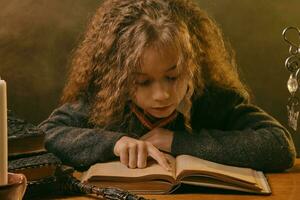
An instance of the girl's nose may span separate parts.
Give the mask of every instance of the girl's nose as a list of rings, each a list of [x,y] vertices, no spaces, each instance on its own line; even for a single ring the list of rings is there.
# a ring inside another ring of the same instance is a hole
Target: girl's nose
[[[168,99],[170,96],[169,92],[168,91],[167,86],[163,85],[165,84],[158,83],[153,85],[156,85],[154,86],[152,94],[153,100],[160,101]]]

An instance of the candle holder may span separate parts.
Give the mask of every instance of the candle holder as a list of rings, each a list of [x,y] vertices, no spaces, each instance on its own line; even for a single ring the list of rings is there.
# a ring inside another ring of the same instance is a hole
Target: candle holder
[[[285,41],[289,46],[289,53],[290,55],[286,58],[285,62],[285,66],[290,73],[290,76],[287,82],[287,87],[289,92],[291,96],[289,97],[287,105],[288,119],[288,126],[292,128],[295,132],[297,130],[298,118],[300,109],[299,106],[300,101],[296,94],[299,88],[299,81],[300,61],[300,29],[291,26],[284,29],[282,34]],[[295,37],[296,35],[296,41],[291,39],[288,35],[289,34],[291,35],[293,32]]]
[[[10,200],[22,200],[23,197],[26,190],[27,185],[27,181],[26,177],[22,174],[8,173],[8,184],[0,186],[0,199]]]

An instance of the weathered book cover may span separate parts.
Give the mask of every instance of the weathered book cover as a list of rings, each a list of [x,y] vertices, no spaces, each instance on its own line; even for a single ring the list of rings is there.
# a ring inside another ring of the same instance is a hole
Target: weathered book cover
[[[9,109],[8,114],[8,153],[9,159],[29,156],[47,151],[44,148],[44,137],[45,135],[43,131],[34,125],[24,120],[19,118],[13,113]]]
[[[17,173],[21,173],[25,175],[27,179],[28,183],[24,198],[25,199],[31,199],[34,197],[40,197],[51,194],[60,192],[60,186],[56,174],[56,170],[61,167],[61,161],[55,156],[51,153],[42,153],[44,154],[29,156],[31,157],[17,158],[19,159],[10,160],[8,164],[8,168],[9,172]]]

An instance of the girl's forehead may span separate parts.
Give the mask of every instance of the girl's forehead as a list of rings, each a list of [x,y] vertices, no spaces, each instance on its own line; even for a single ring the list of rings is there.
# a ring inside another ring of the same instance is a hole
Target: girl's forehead
[[[157,70],[166,71],[178,63],[178,52],[172,48],[168,47],[165,47],[160,49],[151,47],[152,48],[147,48],[143,53],[141,60],[140,66],[140,70],[143,74],[143,72],[148,72],[153,70]]]

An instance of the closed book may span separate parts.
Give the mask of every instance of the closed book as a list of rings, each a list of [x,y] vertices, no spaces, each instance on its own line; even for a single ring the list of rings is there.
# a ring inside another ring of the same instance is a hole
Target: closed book
[[[17,173],[21,173],[25,175],[29,183],[33,181],[35,181],[48,177],[54,176],[56,168],[61,165],[61,161],[54,155],[51,153],[46,153],[42,154],[29,157],[21,158],[13,160],[10,160],[8,164],[8,169],[10,172]]]
[[[36,126],[18,117],[13,113],[9,109],[8,114],[8,155],[10,160],[12,158],[23,157],[40,153],[46,151],[44,147],[44,137],[45,135],[43,131]]]
[[[23,199],[31,199],[35,197],[39,198],[44,197],[51,194],[61,192],[60,187],[61,187],[57,177],[56,172],[61,166],[61,162],[56,156],[51,153],[42,153],[44,154],[35,155],[28,157],[20,158],[12,160],[9,160],[8,165],[8,171],[15,173],[21,173],[25,175],[27,179],[27,188]]]

